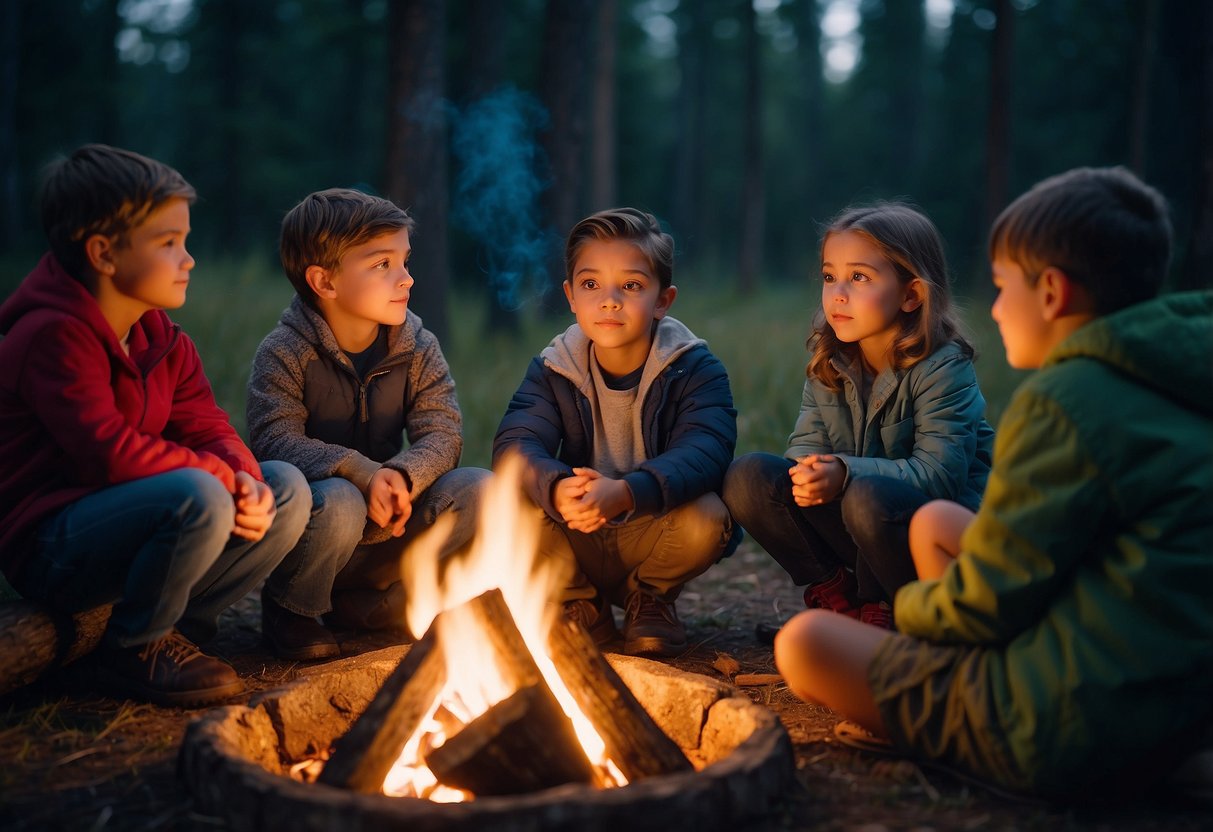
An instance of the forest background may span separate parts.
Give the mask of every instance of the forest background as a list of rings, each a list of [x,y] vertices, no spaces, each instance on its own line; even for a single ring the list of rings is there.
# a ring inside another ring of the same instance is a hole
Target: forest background
[[[1039,179],[1077,165],[1126,165],[1164,192],[1173,208],[1176,248],[1168,290],[1207,286],[1213,273],[1213,4],[1194,0],[513,0],[6,0],[0,4],[0,298],[10,293],[44,247],[35,203],[44,164],[84,142],[100,141],[134,149],[175,165],[198,189],[190,248],[198,259],[187,307],[173,314],[197,340],[220,401],[242,430],[247,363],[292,293],[276,264],[277,231],[282,215],[307,192],[333,186],[355,187],[392,198],[415,216],[412,306],[444,342],[467,418],[465,463],[487,465],[492,431],[529,358],[571,320],[558,292],[562,236],[582,215],[621,203],[655,212],[677,240],[678,316],[708,340],[730,369],[742,424],[738,452],[780,449],[797,410],[810,317],[818,302],[817,249],[820,225],[849,202],[907,198],[932,216],[946,239],[956,291],[980,350],[979,372],[994,421],[1019,376],[1007,369],[987,313],[991,297],[984,246],[989,221],[1009,200]]]

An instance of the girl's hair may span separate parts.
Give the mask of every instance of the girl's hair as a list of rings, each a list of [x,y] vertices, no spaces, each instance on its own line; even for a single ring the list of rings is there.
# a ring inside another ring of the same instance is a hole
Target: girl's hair
[[[822,249],[830,235],[852,230],[869,239],[894,266],[899,279],[903,285],[916,278],[923,282],[922,303],[912,312],[898,314],[899,332],[892,345],[891,366],[896,370],[908,369],[948,342],[956,342],[970,360],[974,353],[952,306],[942,240],[932,221],[915,208],[901,202],[879,202],[874,204],[848,207],[829,222],[822,237]],[[813,331],[806,344],[812,353],[805,373],[836,392],[842,389],[842,376],[831,363],[832,358],[853,352],[858,347],[838,340],[822,309],[815,314]]]

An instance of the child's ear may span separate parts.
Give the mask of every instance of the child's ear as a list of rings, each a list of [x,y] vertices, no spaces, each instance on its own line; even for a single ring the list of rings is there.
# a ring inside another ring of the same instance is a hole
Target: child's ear
[[[117,246],[113,238],[100,234],[93,234],[84,241],[84,250],[89,267],[98,275],[111,277],[115,275],[116,271],[115,255]]]
[[[319,298],[334,298],[336,294],[332,271],[317,265],[310,265],[305,272],[305,280]]]
[[[654,320],[659,320],[665,317],[668,313],[677,295],[677,287],[672,285],[667,288],[660,291],[658,297],[654,310]]]
[[[1046,321],[1054,321],[1064,316],[1075,313],[1076,285],[1063,270],[1051,266],[1045,268],[1038,279],[1037,290],[1042,318]]]
[[[924,281],[920,278],[914,278],[904,286],[904,296],[900,308],[902,312],[910,313],[919,308],[924,303],[926,289]]]
[[[576,310],[573,297],[573,291],[570,283],[567,279],[562,282],[562,287],[571,311],[574,314],[576,314]]]

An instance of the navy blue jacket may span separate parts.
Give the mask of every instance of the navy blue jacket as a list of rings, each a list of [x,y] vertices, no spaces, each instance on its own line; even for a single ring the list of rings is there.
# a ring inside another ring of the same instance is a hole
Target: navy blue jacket
[[[657,326],[653,349],[660,364],[658,373],[641,390],[642,424],[645,458],[638,468],[622,477],[632,491],[636,509],[630,514],[661,515],[708,492],[718,492],[733,455],[736,442],[736,416],[726,369],[701,339],[696,339],[684,325],[667,315]],[[592,467],[593,455],[589,341],[575,324],[532,361],[499,426],[493,446],[494,465],[509,451],[521,452],[528,464],[526,488],[532,499],[557,521],[561,519],[551,500],[555,481],[572,475],[572,467]]]

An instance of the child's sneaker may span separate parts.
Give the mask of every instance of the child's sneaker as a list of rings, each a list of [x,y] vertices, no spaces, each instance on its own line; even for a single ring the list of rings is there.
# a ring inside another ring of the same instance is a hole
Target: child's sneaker
[[[858,611],[858,618],[861,622],[889,630],[894,629],[892,608],[886,601],[864,603]]]
[[[232,666],[220,659],[204,654],[190,641],[174,629],[165,637],[147,644],[126,648],[103,648],[98,651],[101,673],[115,687],[132,697],[164,705],[180,707],[202,707],[227,700],[244,691],[244,685]]]
[[[856,617],[859,607],[856,597],[857,588],[853,574],[841,566],[833,575],[818,583],[807,586],[804,592],[805,606],[810,609],[821,608]]]
[[[566,619],[577,622],[588,632],[596,645],[602,646],[621,639],[610,605],[600,594],[592,599],[576,599],[563,602],[563,614]]]
[[[626,601],[624,634],[625,642],[625,652],[632,655],[676,656],[687,648],[686,631],[677,616],[674,604],[665,602],[653,595],[639,590],[631,593]]]

